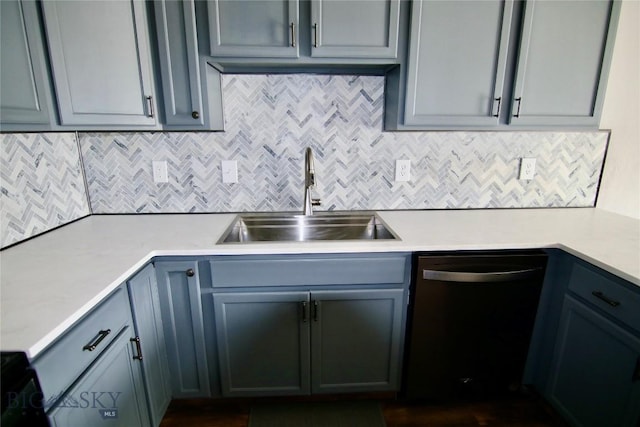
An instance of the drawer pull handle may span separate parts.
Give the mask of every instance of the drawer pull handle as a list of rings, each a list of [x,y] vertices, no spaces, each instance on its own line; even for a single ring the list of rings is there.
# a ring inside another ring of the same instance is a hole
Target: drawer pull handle
[[[307,303],[308,302],[305,301],[301,302],[302,308],[302,321],[306,323],[307,321]]]
[[[313,24],[314,34],[314,39],[313,46],[314,48],[318,48],[319,46],[319,27],[317,23],[315,23]]]
[[[136,346],[137,355],[132,356],[135,361],[136,360],[142,361],[143,359],[141,347],[140,339],[137,335],[135,338],[130,338],[130,342],[135,342]]]
[[[616,307],[620,305],[620,302],[611,299],[603,294],[602,292],[598,291],[594,291],[593,290],[592,295],[600,299],[608,304],[613,307]]]
[[[496,113],[492,115],[494,116],[492,117],[499,117],[501,104],[501,97],[496,97],[498,98],[494,98],[494,102],[498,101],[497,102],[497,106]]]
[[[189,277],[193,277],[195,273],[193,269],[189,268],[191,269],[186,270],[186,275]]]
[[[313,310],[314,308],[313,317],[313,321],[316,322],[318,321],[319,304],[317,300],[316,299],[313,303]]]
[[[515,98],[515,102],[517,102],[517,111],[513,116],[513,117],[518,118],[520,117],[520,111],[522,99],[521,97],[517,97],[519,98]]]
[[[153,102],[152,96],[147,96],[146,99],[148,106],[148,117],[154,117]]]
[[[290,26],[291,30],[291,47],[296,47],[296,33],[295,24],[293,21]]]
[[[639,356],[636,361],[636,364],[634,372],[632,378],[632,382],[634,383],[640,380],[640,356]]]
[[[108,330],[100,330],[97,338],[95,342],[94,343],[90,343],[86,345],[83,347],[83,351],[87,350],[90,351],[94,351],[97,347],[104,339],[108,335],[111,333],[111,329],[106,329]]]

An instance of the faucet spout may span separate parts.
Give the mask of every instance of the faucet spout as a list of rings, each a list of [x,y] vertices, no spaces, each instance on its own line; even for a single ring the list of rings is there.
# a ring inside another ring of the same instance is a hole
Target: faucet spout
[[[315,174],[314,167],[313,154],[311,148],[307,147],[305,151],[305,179],[304,200],[303,215],[308,216],[313,215],[313,206],[319,206],[321,203],[320,199],[315,199],[311,197],[311,190],[315,185]]]

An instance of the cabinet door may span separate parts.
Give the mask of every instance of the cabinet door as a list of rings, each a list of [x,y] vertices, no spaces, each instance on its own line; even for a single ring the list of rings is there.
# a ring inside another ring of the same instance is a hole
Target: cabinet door
[[[0,124],[3,131],[12,130],[40,130],[50,126],[51,108],[51,90],[49,84],[41,26],[35,1],[8,0],[0,2],[0,37],[2,44],[0,51]]]
[[[155,13],[164,100],[164,107],[165,119],[167,126],[176,126],[194,129],[204,128],[206,115],[203,109],[203,103],[201,79],[199,63],[194,0],[163,0],[154,2]]]
[[[139,339],[143,357],[142,361],[143,376],[150,410],[152,425],[158,426],[171,400],[171,388],[169,376],[170,372],[167,357],[157,284],[154,266],[150,264],[127,283],[133,314],[136,333]]]
[[[526,2],[510,123],[522,125],[560,125],[597,126],[602,108],[620,7],[620,2],[609,0],[587,0],[583,1],[530,1]]]
[[[411,26],[404,122],[408,125],[457,126],[497,126],[505,75],[506,59],[513,7],[512,0],[487,0],[483,1],[417,1],[412,4]]]
[[[577,426],[636,426],[639,420],[640,408],[640,339],[606,319],[567,295],[564,302],[548,394],[551,401],[561,413]]]
[[[59,110],[62,125],[131,125],[152,126],[156,124],[154,113],[154,95],[150,69],[150,58],[148,46],[145,6],[143,2],[136,0],[112,2],[114,1],[46,1],[42,3]]]
[[[313,0],[311,4],[311,33],[312,46],[311,55],[315,57],[374,58],[397,58],[400,0],[345,0],[341,1],[327,0]]]
[[[399,385],[402,339],[403,289],[391,290],[320,291],[311,293],[312,393],[321,393],[398,390]]]
[[[299,53],[298,31],[299,15],[299,7],[298,0],[209,0],[208,5],[211,56],[230,57],[228,56],[261,58],[268,57],[298,57]]]
[[[213,295],[222,387],[223,396],[294,395],[309,394],[309,294],[305,292],[252,293],[222,293]]]
[[[210,395],[208,368],[205,346],[198,263],[194,261],[182,262],[157,262],[156,266],[161,312],[171,376],[172,394],[173,398],[205,397]]]
[[[66,395],[56,405],[49,414],[52,426],[59,427],[81,427],[107,425],[125,427],[144,427],[149,426],[149,422],[142,381],[139,362],[134,359],[134,348],[130,341],[133,331],[127,326],[119,336]]]

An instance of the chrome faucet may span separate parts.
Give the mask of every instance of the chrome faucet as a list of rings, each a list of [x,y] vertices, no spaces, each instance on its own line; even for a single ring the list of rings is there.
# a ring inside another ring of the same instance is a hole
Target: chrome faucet
[[[305,151],[305,187],[304,202],[303,215],[308,216],[313,215],[313,206],[318,206],[322,203],[320,199],[315,199],[311,197],[311,189],[315,184],[315,175],[312,150],[309,146]]]

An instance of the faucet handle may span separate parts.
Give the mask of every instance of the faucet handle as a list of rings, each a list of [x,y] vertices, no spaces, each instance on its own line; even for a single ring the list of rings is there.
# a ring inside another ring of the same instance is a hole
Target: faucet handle
[[[317,198],[312,198],[311,201],[312,206],[320,206],[321,204],[321,199]]]

